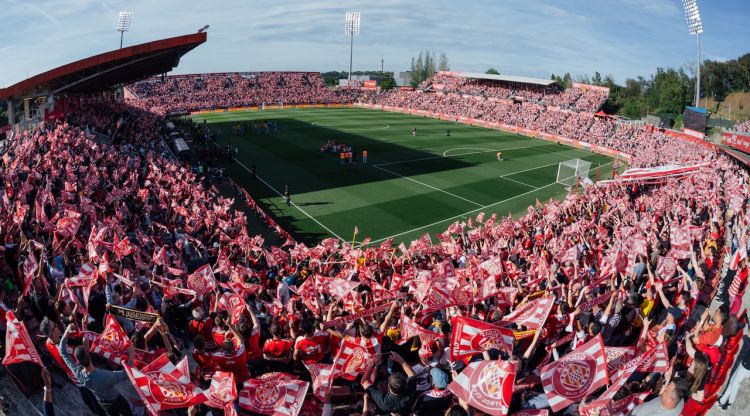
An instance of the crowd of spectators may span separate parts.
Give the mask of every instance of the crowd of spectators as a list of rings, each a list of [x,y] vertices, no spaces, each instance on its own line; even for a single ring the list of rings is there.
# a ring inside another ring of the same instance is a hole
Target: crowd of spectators
[[[440,72],[433,77],[422,82],[416,90],[423,91],[432,90],[445,93],[453,93],[463,95],[472,95],[490,99],[529,101],[547,107],[555,107],[578,111],[595,112],[603,105],[608,96],[608,91],[605,89],[580,86],[564,89],[554,84],[550,85],[535,85],[483,79],[464,78],[448,72]]]
[[[1,236],[5,247],[0,266],[5,277],[3,301],[48,341],[38,346],[50,366],[62,369],[78,387],[91,414],[126,415],[143,410],[144,403],[113,387],[131,378],[117,368],[146,368],[152,361],[172,370],[183,356],[190,356],[189,385],[208,390],[213,378],[228,377],[243,391],[219,408],[193,404],[188,415],[247,410],[247,396],[262,402],[296,379],[313,382],[302,403],[275,402],[266,414],[482,415],[472,395],[461,397],[455,385],[476,361],[501,360],[515,367],[515,385],[509,391],[489,382],[482,394],[509,394],[504,413],[550,409],[554,396],[545,393],[542,368],[598,338],[609,348],[630,350],[634,358],[662,352],[662,368],[639,369],[607,395],[613,404],[631,403],[617,414],[698,415],[718,401],[731,406],[736,390],[719,391],[728,378],[749,374],[729,371],[747,320],[741,298],[747,285],[748,214],[749,172],[715,149],[592,114],[552,110],[531,102],[513,104],[434,93],[398,91],[376,97],[378,103],[558,132],[632,155],[632,166],[656,166],[672,163],[706,163],[705,168],[686,179],[646,185],[613,181],[588,187],[566,199],[533,206],[519,219],[480,215],[455,222],[434,238],[428,235],[394,249],[391,241],[354,246],[331,237],[310,248],[289,238],[282,247],[270,247],[246,225],[246,217],[187,167],[167,156],[155,136],[159,118],[135,108],[124,109],[122,104],[98,103],[81,106],[68,123],[50,124],[32,133],[17,136],[2,160]],[[188,105],[222,104],[225,79],[205,79],[196,93],[197,80],[138,87],[142,107],[159,106],[161,112]],[[515,331],[515,339],[503,349],[496,336],[464,359],[450,359],[457,342],[456,320],[467,318]],[[88,347],[109,325],[116,325],[132,345],[119,356]],[[255,96],[263,102],[275,101],[281,81],[308,90],[304,75],[268,74],[262,88],[274,97]],[[557,414],[601,414],[586,407],[602,396],[603,388],[580,397]],[[551,304],[538,323],[507,318],[527,305]],[[97,143],[82,128],[88,125],[115,130],[120,141],[113,146]],[[151,323],[109,314],[117,306],[160,315]],[[205,86],[211,95],[195,100]],[[380,304],[379,312],[357,315]],[[234,76],[234,86],[251,80]],[[158,88],[170,98],[160,102]]]
[[[746,120],[746,121],[740,123],[734,124],[736,125],[732,128],[736,131],[741,132],[750,132],[750,120]]]
[[[229,73],[170,76],[163,78],[153,78],[136,83],[128,87],[137,98],[131,101],[132,104],[159,114],[166,114],[174,112],[222,108],[285,104],[285,105],[304,104],[332,104],[351,103],[358,97],[358,89],[334,89],[326,87],[320,73],[304,72],[262,72],[254,74]]]

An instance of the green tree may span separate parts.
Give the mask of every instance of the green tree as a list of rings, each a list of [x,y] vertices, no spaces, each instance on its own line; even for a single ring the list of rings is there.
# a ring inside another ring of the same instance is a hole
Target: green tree
[[[448,58],[445,52],[441,52],[438,65],[438,70],[441,71],[448,71],[450,70],[448,60]]]
[[[485,71],[485,74],[500,75],[500,73],[496,68],[492,67],[491,67]],[[554,78],[554,75],[553,76]]]

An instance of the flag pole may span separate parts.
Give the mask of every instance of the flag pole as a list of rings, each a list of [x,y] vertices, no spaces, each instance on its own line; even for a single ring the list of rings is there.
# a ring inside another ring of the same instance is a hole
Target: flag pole
[[[357,233],[358,233],[358,227],[355,225],[352,241],[351,246],[353,249],[355,241]]]

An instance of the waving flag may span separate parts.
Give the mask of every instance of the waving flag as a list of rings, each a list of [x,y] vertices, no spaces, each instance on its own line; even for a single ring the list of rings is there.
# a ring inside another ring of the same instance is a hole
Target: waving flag
[[[581,401],[590,393],[607,384],[608,380],[608,375],[606,363],[606,355],[601,334],[589,341],[560,359],[543,367],[541,375],[542,383],[552,411],[557,412],[574,403]]]
[[[655,182],[661,181],[672,178],[676,178],[694,174],[698,172],[709,164],[707,162],[687,165],[670,164],[658,167],[646,168],[632,168],[625,170],[622,174],[618,175],[617,180],[622,181]]]
[[[341,345],[333,362],[332,369],[333,374],[353,382],[359,374],[363,373],[372,362],[375,357],[374,351],[369,351],[365,346],[357,344],[349,340],[344,340]]]
[[[480,267],[490,275],[495,276],[502,274],[503,271],[502,260],[499,256],[497,256],[487,260],[480,264]]]
[[[516,364],[500,360],[496,361],[485,360],[471,363],[448,385],[448,389],[454,393],[457,397],[466,402],[471,406],[488,414],[502,416],[507,415],[511,400],[516,373]]]
[[[123,239],[115,242],[114,247],[114,251],[118,258],[121,259],[133,253],[135,250],[134,246],[130,242],[128,236]]]
[[[216,408],[223,409],[226,416],[236,416],[237,412],[234,406],[233,402],[237,399],[238,395],[235,381],[233,373],[229,372],[216,371],[212,377],[210,386],[206,395],[207,399],[206,405]]]
[[[676,266],[677,266],[676,261],[672,256],[673,252],[671,249],[666,256],[658,256],[655,272],[656,276],[657,277],[665,281],[671,279],[677,271]]]
[[[554,305],[554,297],[546,297],[536,299],[525,304],[504,317],[503,322],[510,322],[525,326],[530,329],[536,329],[542,327],[546,321],[552,308]]]
[[[453,317],[451,321],[450,360],[456,361],[465,357],[493,349],[497,349],[512,355],[515,338],[512,330],[473,319],[464,317]]]
[[[326,401],[325,397],[331,389],[334,376],[331,364],[315,363],[304,363],[309,372],[310,373],[313,387],[313,393],[320,401]]]
[[[400,344],[404,344],[417,335],[420,340],[421,346],[419,352],[420,355],[425,356],[429,356],[431,353],[431,346],[436,339],[440,337],[440,334],[426,329],[417,324],[417,323],[407,316],[402,316],[400,322],[400,327],[401,339]]]
[[[187,288],[196,292],[195,293],[202,295],[212,291],[216,288],[217,284],[212,270],[210,264],[205,264],[187,277]]]
[[[246,304],[243,298],[236,293],[226,292],[219,298],[218,304],[221,309],[227,311],[231,319],[233,325],[237,325],[245,310]]]
[[[204,403],[208,400],[204,391],[190,381],[187,357],[183,358],[177,365],[172,364],[166,354],[161,354],[156,360],[139,370],[124,363],[123,367],[139,396],[143,401],[151,415],[157,416],[164,410],[183,408]]]
[[[6,319],[5,355],[2,361],[3,366],[23,362],[31,362],[43,367],[44,365],[33,343],[23,322],[18,320],[12,311],[7,311],[5,315]]]
[[[633,359],[636,355],[636,347],[632,346],[628,347],[605,347],[606,360],[608,371],[611,377],[614,377],[621,366]]]
[[[39,268],[39,263],[38,261],[31,251],[30,251],[24,262],[22,267],[22,271],[24,276],[24,285],[22,293],[24,295],[28,294],[29,289],[34,278]]]
[[[276,416],[297,416],[302,407],[309,384],[303,381],[284,379],[267,380],[251,379],[245,382],[242,390],[239,395],[239,406],[244,409],[265,415]]]
[[[740,264],[743,259],[747,258],[747,252],[745,244],[740,244],[738,248],[734,252],[731,258],[730,265],[730,270],[737,270]]]
[[[113,315],[107,314],[106,318],[104,331],[93,342],[91,346],[91,351],[111,361],[116,364],[121,364],[128,355],[127,351],[133,344]]]

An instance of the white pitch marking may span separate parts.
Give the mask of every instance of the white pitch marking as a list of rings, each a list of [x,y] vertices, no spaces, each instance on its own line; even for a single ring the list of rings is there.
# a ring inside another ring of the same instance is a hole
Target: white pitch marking
[[[347,241],[342,238],[303,209],[293,202],[290,204],[297,209],[324,229],[337,238],[342,241]],[[278,195],[283,197],[284,195],[275,188],[270,184],[256,174],[257,179],[259,180]],[[250,173],[253,173],[249,168],[240,161],[233,157],[232,159]],[[217,147],[220,147],[216,142],[212,140],[213,144]]]
[[[481,207],[482,205],[480,204],[460,196],[441,189],[419,181],[409,177],[407,177],[379,166],[374,166],[376,168],[394,175],[421,185],[446,194],[465,201],[470,203]]]

